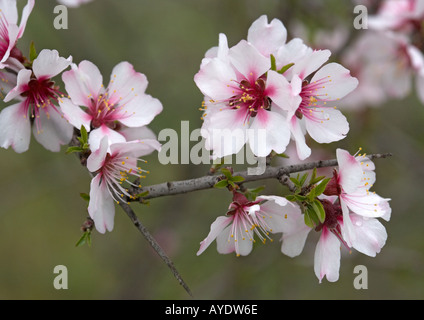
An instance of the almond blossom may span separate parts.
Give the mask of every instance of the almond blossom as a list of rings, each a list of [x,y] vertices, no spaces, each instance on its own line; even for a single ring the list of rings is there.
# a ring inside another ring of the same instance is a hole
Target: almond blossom
[[[345,138],[349,130],[349,125],[345,117],[333,104],[351,92],[358,86],[358,80],[350,75],[350,71],[337,63],[331,63],[321,66],[327,61],[331,54],[329,50],[308,50],[304,55],[291,69],[292,78],[289,85],[286,85],[287,90],[281,91],[286,94],[284,100],[288,102],[283,106],[288,112],[288,118],[291,132],[296,144],[298,155],[301,160],[305,159],[311,155],[311,149],[306,145],[305,135],[306,131],[317,143],[329,143],[340,140]]]
[[[283,153],[290,139],[290,134],[284,112],[276,102],[281,100],[281,86],[286,83],[285,77],[270,69],[271,65],[270,59],[261,54],[255,46],[244,40],[240,41],[237,45],[229,49],[225,35],[221,34],[218,49],[215,56],[210,51],[202,62],[200,70],[193,79],[205,97],[203,107],[206,112],[203,116],[204,122],[201,129],[202,135],[205,139],[205,146],[207,150],[213,150],[213,157],[218,158],[237,153],[247,143],[256,156],[265,157],[273,150],[279,153]]]
[[[12,147],[16,152],[21,153],[26,151],[29,147],[31,132],[31,126],[33,131],[35,139],[47,149],[54,152],[58,152],[61,145],[69,143],[72,137],[72,128],[63,117],[59,108],[55,105],[61,98],[62,94],[52,79],[63,71],[71,64],[72,58],[70,57],[66,59],[60,56],[56,50],[48,50],[46,49],[41,51],[36,59],[32,62],[32,70],[28,69],[21,69],[17,75],[16,86],[8,92],[4,100],[6,102],[13,100],[18,100],[18,102],[2,110],[0,114],[0,146],[4,148]]]
[[[138,158],[149,154],[156,150],[160,150],[160,146],[159,142],[153,139],[136,140],[128,142],[109,144],[107,136],[103,137],[97,150],[91,153],[87,160],[87,169],[96,175],[91,182],[88,211],[95,224],[97,231],[101,233],[113,230],[115,210],[114,202],[125,201],[126,197],[131,198],[127,188],[122,185],[125,183],[133,186],[140,187],[129,180],[131,177],[142,178],[147,171],[138,166],[138,161],[144,161]]]
[[[369,256],[374,257],[380,252],[387,239],[387,233],[383,225],[375,218],[367,218],[350,212],[348,217],[352,224],[352,230],[355,235],[355,240],[350,246],[346,240],[346,226],[343,212],[337,197],[327,197],[323,196],[320,200],[324,208],[326,216],[324,222],[314,228],[305,225],[303,216],[300,209],[294,210],[287,212],[286,222],[283,226],[282,246],[281,249],[283,253],[291,257],[298,256],[303,250],[308,234],[313,230],[320,233],[314,256],[314,271],[320,283],[325,276],[329,282],[334,282],[338,280],[339,276],[341,253],[341,246],[346,247],[350,253],[352,247],[360,252]]]
[[[16,0],[1,0],[0,3],[0,70],[9,65],[7,61],[15,52],[15,47],[17,42],[22,36],[24,32],[28,18],[35,4],[35,0],[29,0],[23,9],[20,22],[18,27],[18,13]]]
[[[285,198],[274,196],[258,196],[255,201],[249,201],[244,194],[237,192],[233,192],[233,200],[229,207],[227,215],[218,217],[212,224],[208,236],[200,243],[200,247],[197,255],[203,253],[216,238],[218,253],[225,254],[235,252],[237,256],[243,256],[247,255],[251,252],[255,238],[255,234],[264,244],[267,239],[273,240],[269,237],[269,233],[276,233],[281,232],[285,207],[291,207],[291,205]]]
[[[110,144],[126,141],[124,135],[118,131],[124,127],[141,127],[150,123],[156,115],[162,111],[162,105],[160,101],[145,93],[148,83],[146,76],[135,71],[132,65],[127,62],[121,62],[113,68],[109,84],[105,89],[103,82],[103,78],[98,68],[91,61],[82,61],[78,66],[73,64],[71,70],[64,73],[62,77],[69,97],[61,100],[60,105],[67,120],[79,130],[83,125],[89,133],[90,129],[89,142],[92,151],[98,149],[101,139],[107,135]]]
[[[93,0],[58,0],[59,3],[65,5],[65,6],[74,8],[78,7],[83,4],[91,2]]]
[[[343,219],[345,226],[346,234],[345,238],[348,245],[354,244],[355,238],[354,227],[349,217],[350,212],[368,218],[375,218],[380,217],[386,220],[390,220],[391,209],[388,203],[390,199],[386,199],[369,190],[375,182],[374,163],[364,155],[351,156],[347,151],[338,148],[336,152],[339,170],[334,170],[333,177],[328,184],[324,192],[326,196],[338,196],[343,214]]]
[[[383,0],[376,15],[370,16],[368,19],[368,25],[371,29],[380,30],[389,30],[404,31],[421,30],[424,17],[424,2],[421,0]]]

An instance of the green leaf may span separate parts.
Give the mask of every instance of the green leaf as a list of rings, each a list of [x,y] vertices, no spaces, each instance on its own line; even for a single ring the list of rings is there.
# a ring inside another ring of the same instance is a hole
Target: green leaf
[[[318,218],[321,223],[324,223],[325,219],[325,211],[321,202],[317,199],[312,203],[312,207],[313,207],[316,214]]]
[[[299,180],[300,186],[303,186],[309,174],[307,173],[305,173],[301,178],[300,182]]]
[[[88,231],[84,232],[80,239],[77,242],[75,246],[78,247],[83,246],[81,245],[88,244],[86,245],[91,246],[91,231]]]
[[[295,64],[293,63],[289,63],[291,64],[288,64],[284,66],[279,70],[278,69],[278,73],[283,74]]]
[[[272,54],[270,55],[271,61],[271,70],[276,71],[277,71],[276,63],[276,59],[274,55]]]
[[[230,170],[226,168],[221,168],[221,171],[229,180],[232,176],[232,174]]]
[[[241,176],[234,176],[228,179],[232,180],[230,181],[237,182],[241,182],[245,180],[245,178]]]
[[[80,195],[85,201],[89,202],[90,198],[89,194],[85,193],[80,193]]]
[[[68,148],[65,153],[68,154],[74,153],[77,152],[81,152],[83,151],[81,147],[77,146],[72,146],[74,147],[68,147]]]
[[[141,198],[146,197],[149,193],[149,191],[145,191],[141,193],[135,195],[134,198]]]
[[[214,186],[214,188],[224,188],[228,186],[228,180],[224,179],[225,180],[218,181]]]
[[[315,194],[316,197],[322,194],[325,190],[328,183],[331,179],[332,178],[327,178],[323,180],[322,179],[321,183],[320,183],[314,188]]]
[[[30,43],[29,56],[31,62],[32,62],[37,58],[38,54],[36,50],[34,42],[33,41]]]
[[[302,183],[301,185],[299,181],[298,180],[298,179],[291,177],[290,176],[290,180],[298,187],[302,187]]]
[[[309,227],[314,228],[320,223],[319,219],[313,207],[311,207],[313,206],[308,204],[305,210],[304,216],[305,224],[307,224]]]
[[[305,212],[304,217],[304,221],[307,226],[311,228],[315,228],[315,225],[313,221],[308,212]]]
[[[83,145],[84,143],[88,143],[88,134],[86,128],[83,126],[81,126],[80,132]]]

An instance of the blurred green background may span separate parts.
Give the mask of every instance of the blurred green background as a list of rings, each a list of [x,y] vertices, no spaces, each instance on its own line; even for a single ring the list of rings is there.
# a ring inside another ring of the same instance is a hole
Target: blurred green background
[[[367,153],[393,152],[392,159],[377,160],[377,182],[373,189],[384,197],[391,198],[392,220],[384,223],[389,235],[386,245],[375,259],[355,252],[343,254],[339,282],[319,284],[313,272],[313,254],[317,239],[310,235],[303,253],[293,260],[281,254],[278,236],[273,243],[257,245],[248,257],[217,254],[215,242],[200,257],[195,256],[200,242],[206,236],[213,221],[226,212],[231,197],[223,190],[208,190],[185,195],[153,199],[149,206],[132,205],[140,219],[170,256],[197,299],[424,299],[424,253],[422,196],[424,176],[424,107],[412,93],[410,98],[391,102],[381,107],[358,112],[344,111],[352,128],[346,140],[326,146],[330,158],[334,158],[336,147],[342,147],[354,153],[361,145]],[[90,177],[74,155],[47,152],[32,138],[30,150],[22,155],[9,150],[0,149],[0,299],[190,299],[165,265],[138,232],[123,211],[117,206],[114,231],[103,235],[93,232],[93,246],[74,247],[81,234],[80,227],[87,215],[86,204],[78,194],[89,191]],[[262,14],[281,19],[292,37],[290,26],[299,20],[310,30],[321,28],[331,30],[341,23],[352,29],[353,6],[349,1],[202,0],[96,0],[77,9],[69,9],[69,30],[57,30],[53,27],[55,0],[38,0],[29,21],[24,36],[17,46],[27,53],[30,41],[34,41],[37,49],[57,49],[62,56],[72,55],[76,64],[85,59],[95,63],[100,69],[107,84],[112,67],[124,60],[131,62],[136,70],[145,74],[149,81],[148,93],[161,100],[165,109],[149,126],[157,133],[165,127],[180,131],[180,121],[189,120],[191,129],[199,128],[201,124],[199,107],[203,98],[192,79],[206,50],[218,44],[218,35],[221,31],[227,35],[230,47],[245,38],[250,24]],[[147,157],[150,174],[144,184],[184,179],[203,175],[210,169],[205,165],[160,165],[156,154]],[[55,265],[66,265],[69,273],[69,290],[56,290],[53,286]],[[356,290],[353,285],[355,265],[365,265],[368,269],[368,290]],[[272,181],[264,181],[266,194],[282,194],[286,189]]]

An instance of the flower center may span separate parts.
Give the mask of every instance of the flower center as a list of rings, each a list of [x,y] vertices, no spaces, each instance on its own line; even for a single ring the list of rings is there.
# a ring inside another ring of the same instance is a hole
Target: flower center
[[[96,99],[91,98],[91,106],[89,107],[88,112],[92,117],[92,126],[95,128],[105,125],[112,129],[114,129],[116,126],[115,120],[117,120],[116,114],[116,110],[115,105],[111,103],[108,97],[108,93],[104,93],[106,94],[102,94]]]
[[[304,116],[311,120],[323,123],[322,118],[316,116],[314,113],[319,110],[316,110],[326,104],[329,100],[326,93],[322,93],[321,90],[325,88],[325,84],[332,81],[329,76],[327,77],[310,83],[305,79],[302,84],[302,90],[300,94],[302,100],[298,108],[295,113],[297,118],[302,119]],[[322,110],[319,112],[323,112]]]
[[[262,76],[253,83],[245,79],[240,81],[238,84],[238,94],[230,98],[229,105],[231,109],[239,109],[241,108],[246,111],[246,117],[245,121],[247,121],[251,118],[255,118],[259,111],[263,109],[265,110],[269,110],[271,106],[271,99],[267,96],[265,86],[266,88],[266,80],[264,76]]]
[[[54,104],[58,100],[59,96],[63,96],[61,92],[59,91],[59,87],[54,85],[54,82],[49,78],[44,79],[31,79],[28,83],[24,89],[24,91],[21,95],[26,98],[25,101],[25,115],[29,115],[33,120],[34,118],[37,128],[37,132],[40,133],[41,131],[41,126],[39,121],[40,115],[41,110],[43,110],[48,118],[50,117],[49,112],[51,107],[57,112],[59,112]]]

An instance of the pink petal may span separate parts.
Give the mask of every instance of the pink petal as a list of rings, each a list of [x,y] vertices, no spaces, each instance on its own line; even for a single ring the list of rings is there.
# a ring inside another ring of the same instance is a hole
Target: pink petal
[[[287,31],[282,22],[277,19],[273,19],[268,25],[268,20],[266,15],[263,15],[259,18],[253,22],[248,31],[247,41],[257,48],[264,56],[268,57],[272,54],[277,52],[278,48],[284,45],[286,41],[287,35]]]
[[[157,115],[162,112],[163,108],[162,103],[157,99],[149,95],[143,94],[138,96],[133,100],[125,105],[121,111],[119,111],[119,121],[123,124],[129,127],[140,127],[149,124],[155,117]]]
[[[1,111],[0,116],[0,146],[6,149],[11,146],[17,153],[21,153],[27,151],[29,147],[31,134],[31,124],[26,113],[24,112],[25,108],[23,103],[18,103],[5,108]]]
[[[268,95],[272,100],[275,105],[283,110],[290,111],[294,110],[293,113],[297,110],[302,100],[299,94],[301,86],[301,80],[298,86],[295,79],[293,83],[289,83],[286,78],[282,75],[274,71],[270,70],[268,73],[266,87],[266,91]]]
[[[44,110],[40,112],[38,121],[40,122],[40,128],[33,124],[33,133],[36,140],[45,148],[53,152],[59,152],[62,145],[68,144],[71,140],[73,132],[73,127],[57,112],[52,108],[47,108],[51,110]],[[42,131],[36,131],[40,129]],[[45,113],[48,112],[48,115]]]
[[[230,60],[232,64],[235,68],[239,72],[247,79],[253,84],[258,78],[264,74],[271,68],[270,59],[265,57],[252,45],[246,41],[242,40],[235,46],[231,48],[229,52]]]
[[[316,51],[309,52],[292,67],[293,74],[296,74],[303,80],[323,65],[329,58],[332,53],[328,50],[314,50]]]
[[[351,156],[347,151],[340,149],[336,149],[336,155],[338,163],[339,171],[339,183],[342,187],[345,193],[352,193],[356,191],[361,184],[362,177],[363,173],[360,163],[356,161],[355,157]]]
[[[145,93],[148,83],[146,76],[143,74],[135,71],[133,66],[129,63],[124,61],[120,63],[113,68],[110,80],[108,87],[109,97],[110,104],[114,104],[118,103],[122,105],[132,100],[137,96],[141,96]]]
[[[58,51],[56,50],[43,49],[38,55],[36,59],[33,62],[33,66],[32,68],[35,75],[38,79],[43,78],[52,78],[60,73],[66,69],[72,62],[72,58],[71,56],[66,59],[62,57],[60,57]]]
[[[234,95],[234,90],[236,75],[233,69],[228,62],[224,62],[217,58],[214,58],[208,63],[203,66],[198,73],[194,76],[194,80],[197,86],[203,94],[217,101],[222,100],[228,99]]]
[[[88,211],[95,224],[96,230],[100,233],[104,234],[107,230],[112,232],[114,225],[114,219],[115,211],[114,202],[108,190],[107,182],[102,177],[100,173],[92,179],[90,189],[90,199],[88,209]]]
[[[152,139],[156,140],[157,138],[155,133],[149,128],[145,126],[142,127],[126,128],[125,128],[119,131],[120,135],[121,134],[125,137],[126,141],[140,140],[147,139]]]
[[[114,143],[126,142],[125,137],[118,132],[107,127],[107,126],[103,125],[102,126],[91,131],[89,137],[89,141],[90,149],[93,151],[99,148],[100,144],[101,139],[106,136],[108,137],[109,146],[110,145]]]
[[[92,172],[95,172],[99,170],[103,165],[106,158],[109,145],[108,141],[108,137],[103,137],[100,142],[99,146],[95,151],[91,153],[87,160],[87,169]]]
[[[17,76],[17,83],[15,87],[11,90],[9,92],[4,99],[4,102],[8,102],[14,99],[19,99],[20,94],[26,91],[27,90],[27,86],[31,78],[32,72],[32,71],[27,69],[24,69],[20,70]]]
[[[159,151],[162,145],[156,140],[152,140],[146,139],[144,140],[139,140],[121,143],[115,143],[110,145],[110,150],[112,155],[118,154],[125,155],[129,155],[136,158],[147,155],[155,151]]]
[[[315,81],[325,81],[324,85],[316,91],[317,95],[325,96],[325,99],[332,101],[337,100],[342,98],[354,90],[358,85],[358,80],[350,75],[350,71],[337,63],[329,63],[316,72],[311,81],[312,84]]]
[[[92,118],[90,115],[83,111],[80,107],[75,105],[70,99],[64,98],[59,101],[59,103],[61,110],[64,114],[64,116],[69,122],[72,125],[76,128],[80,130],[83,125],[88,133],[90,130],[90,125]]]
[[[333,234],[325,227],[322,229],[322,233],[316,247],[314,259],[314,268],[315,274],[319,280],[320,284],[325,275],[329,282],[333,282],[337,281],[339,277],[340,261],[341,254],[340,251],[340,243],[337,237]]]
[[[297,154],[300,160],[304,160],[310,156],[311,154],[311,150],[306,143],[304,130],[302,127],[302,121],[305,121],[300,119],[299,119],[295,116],[293,116],[289,122],[290,128],[291,133],[296,144],[296,148]]]
[[[231,217],[220,216],[211,224],[210,231],[206,238],[200,243],[200,247],[197,253],[197,255],[199,255],[205,251],[206,249],[229,224],[234,219]]]
[[[278,154],[282,153],[285,151],[290,139],[290,131],[285,117],[274,111],[269,111],[261,110],[254,119],[248,131],[248,141],[253,154],[260,157],[267,157],[273,150]]]
[[[90,61],[84,60],[77,66],[72,63],[71,70],[64,72],[62,76],[62,79],[65,84],[66,91],[72,100],[76,105],[89,107],[91,104],[90,99],[97,100],[100,94],[104,92],[103,85],[103,78],[97,66]]]
[[[18,38],[21,38],[25,29],[29,16],[32,11],[35,4],[35,0],[28,0],[27,4],[23,9],[23,10],[19,27],[19,31]]]
[[[331,108],[320,108],[316,109],[311,109],[313,117],[311,120],[308,116],[304,116],[305,120],[306,129],[310,136],[316,141],[320,143],[329,143],[340,140],[344,139],[349,131],[349,124],[345,116],[338,110]]]

